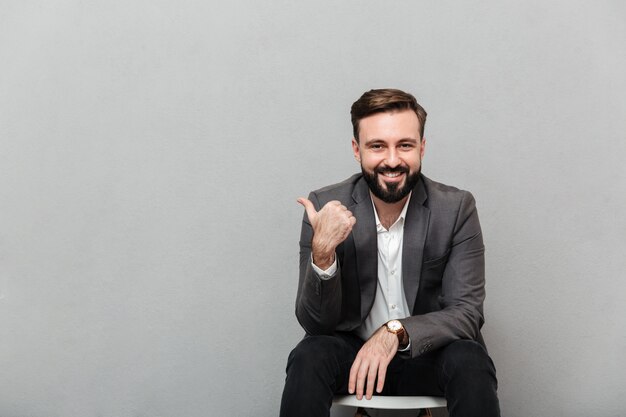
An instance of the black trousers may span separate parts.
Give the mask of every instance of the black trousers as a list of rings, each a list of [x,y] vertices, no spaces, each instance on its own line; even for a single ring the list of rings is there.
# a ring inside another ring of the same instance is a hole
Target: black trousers
[[[450,417],[495,417],[500,416],[495,367],[486,350],[479,342],[468,340],[458,340],[440,349],[415,358],[402,358],[397,354],[388,367],[384,388],[381,395],[415,395],[446,396]],[[332,399],[335,394],[346,394],[350,368],[363,342],[355,335],[344,333],[338,333],[331,336],[306,336],[289,355],[286,380],[282,398],[280,417],[329,417]]]

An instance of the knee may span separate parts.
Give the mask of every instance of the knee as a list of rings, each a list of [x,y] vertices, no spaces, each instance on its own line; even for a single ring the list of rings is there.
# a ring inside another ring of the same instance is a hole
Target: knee
[[[479,416],[500,416],[497,394],[497,382],[494,365],[483,345],[475,341],[463,340],[453,342],[444,349],[441,366],[442,366],[441,383],[447,399],[450,415]]]
[[[473,378],[483,375],[490,375],[495,377],[495,368],[492,361],[483,345],[473,340],[460,340],[452,343],[445,348],[443,352],[444,356],[442,365],[444,373],[451,377],[467,376]]]
[[[341,348],[339,340],[335,337],[331,336],[322,335],[320,336],[306,336],[290,353],[287,365],[287,371],[294,367],[301,370],[308,369],[313,371],[337,363],[336,353]]]

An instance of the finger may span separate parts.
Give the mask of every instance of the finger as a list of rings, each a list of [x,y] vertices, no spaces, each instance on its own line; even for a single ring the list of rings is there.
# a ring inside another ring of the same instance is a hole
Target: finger
[[[362,363],[357,374],[356,391],[356,395],[357,399],[361,400],[365,393],[365,389],[366,379],[368,376],[368,370],[370,367],[368,363]]]
[[[367,377],[366,397],[369,401],[371,399],[374,391],[374,387],[376,383],[376,379],[377,373],[379,367],[371,365],[369,369]]]
[[[359,357],[357,357],[354,362],[350,370],[348,386],[348,392],[352,395],[355,391],[357,376],[357,374],[360,364],[361,361]]]
[[[387,363],[383,362],[382,361],[379,365],[378,374],[378,380],[376,390],[377,393],[381,393],[384,387],[385,377],[386,377]]]
[[[312,202],[306,198],[302,197],[298,198],[296,201],[304,207],[308,217],[310,221],[311,220],[316,217],[317,213],[314,206]]]

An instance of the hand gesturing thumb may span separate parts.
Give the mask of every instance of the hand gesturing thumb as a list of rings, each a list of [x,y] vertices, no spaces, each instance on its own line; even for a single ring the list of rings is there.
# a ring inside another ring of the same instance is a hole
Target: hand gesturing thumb
[[[306,198],[302,197],[298,198],[296,201],[304,207],[310,222],[313,223],[317,217],[318,212],[316,210],[312,202]]]
[[[304,207],[313,231],[313,236],[311,244],[313,260],[315,264],[322,269],[325,270],[333,263],[335,250],[337,246],[347,238],[356,222],[356,220],[352,213],[339,201],[335,200],[327,202],[318,212],[313,204],[309,199],[301,197],[296,201]]]

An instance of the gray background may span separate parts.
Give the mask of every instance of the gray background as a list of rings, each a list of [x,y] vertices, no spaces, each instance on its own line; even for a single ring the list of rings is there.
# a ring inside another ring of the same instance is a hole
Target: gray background
[[[470,190],[476,195],[487,247],[486,339],[498,368],[503,416],[625,416],[626,376],[626,178],[623,160],[626,155],[626,7],[619,1],[426,2],[422,1],[271,1],[0,1],[0,416],[276,416],[288,353],[303,334],[293,315],[301,209],[294,200],[312,189],[344,179],[358,168],[351,156],[349,106],[365,89],[395,86],[415,93],[429,113],[424,173],[434,179]]]

